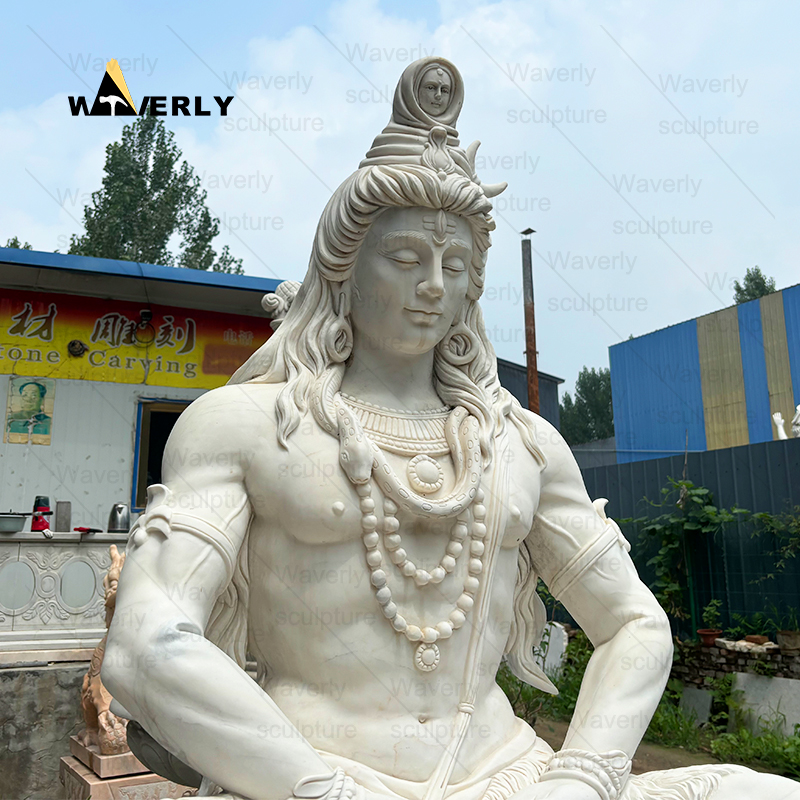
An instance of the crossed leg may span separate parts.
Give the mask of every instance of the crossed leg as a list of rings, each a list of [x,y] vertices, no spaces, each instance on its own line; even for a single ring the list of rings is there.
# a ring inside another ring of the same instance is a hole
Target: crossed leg
[[[720,787],[711,796],[708,800],[800,800],[800,782],[778,776],[748,770],[724,776],[721,780]]]

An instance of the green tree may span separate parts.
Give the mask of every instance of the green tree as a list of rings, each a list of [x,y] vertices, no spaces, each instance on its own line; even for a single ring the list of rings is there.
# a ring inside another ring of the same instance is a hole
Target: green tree
[[[32,246],[26,242],[24,244],[15,236],[7,240],[5,247],[14,249],[33,250]]]
[[[560,417],[561,433],[569,444],[576,445],[607,438],[614,435],[610,372],[609,368],[591,369],[584,367],[576,380],[574,401],[567,391],[560,405]]]
[[[776,284],[774,278],[769,278],[762,272],[758,266],[746,269],[746,273],[742,285],[736,279],[734,282],[734,302],[738,304],[750,301],[761,297],[776,291]]]
[[[150,116],[142,116],[123,128],[121,140],[107,145],[102,188],[92,194],[92,203],[84,208],[84,235],[72,235],[68,253],[238,274],[243,274],[241,259],[233,258],[226,244],[218,256],[210,243],[219,233],[219,219],[212,217],[206,205],[206,192],[174,141],[174,133],[167,130],[162,121]],[[176,237],[180,239],[180,250],[174,254],[169,245]]]

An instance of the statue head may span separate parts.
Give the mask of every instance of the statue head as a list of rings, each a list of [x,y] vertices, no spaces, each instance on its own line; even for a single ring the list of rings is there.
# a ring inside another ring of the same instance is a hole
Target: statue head
[[[350,319],[355,338],[374,351],[390,351],[414,355],[430,351],[444,339],[467,298],[474,244],[470,226],[464,218],[454,213],[418,207],[406,208],[386,208],[373,222],[360,248],[353,273],[350,303]]]
[[[481,422],[483,446],[491,452],[492,404],[499,389],[494,352],[486,336],[478,301],[484,287],[486,258],[494,225],[489,198],[506,187],[483,185],[475,174],[474,163],[478,143],[463,151],[454,126],[463,100],[463,83],[456,67],[443,59],[427,58],[407,67],[395,92],[392,117],[355,172],[338,187],[324,209],[315,234],[308,271],[298,294],[276,333],[230,380],[235,383],[251,380],[287,383],[278,400],[279,439],[285,444],[307,407],[310,390],[330,367],[344,367],[353,350],[354,330],[411,354],[434,350],[434,384],[444,403],[466,406]],[[439,96],[438,106],[424,100],[425,83],[434,74],[439,82],[430,97]],[[426,270],[435,261],[438,269]]]
[[[417,95],[420,106],[429,116],[439,117],[447,111],[451,99],[453,82],[452,77],[448,71],[442,67],[432,66],[427,69],[422,76]]]

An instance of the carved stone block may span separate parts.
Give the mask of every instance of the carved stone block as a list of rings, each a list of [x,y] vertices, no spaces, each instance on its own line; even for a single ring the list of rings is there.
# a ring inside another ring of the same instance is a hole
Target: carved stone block
[[[67,800],[164,800],[168,798],[196,797],[197,790],[176,784],[152,773],[145,773],[137,775],[104,779],[99,777],[89,768],[72,756],[61,758],[59,777],[64,789],[63,797]]]
[[[76,736],[70,736],[70,748],[71,754],[92,770],[98,777],[107,778],[134,775],[149,772],[148,768],[130,751],[124,753],[109,755],[102,754],[96,745],[84,746]]]

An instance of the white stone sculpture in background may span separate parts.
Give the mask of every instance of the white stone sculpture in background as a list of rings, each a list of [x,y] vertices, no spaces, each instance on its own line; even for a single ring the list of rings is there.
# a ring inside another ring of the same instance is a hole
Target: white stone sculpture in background
[[[772,416],[772,418],[776,427],[778,438],[780,440],[785,440],[789,438],[786,432],[785,427],[785,422],[781,412],[775,412]]]
[[[785,422],[781,412],[775,412],[772,416],[777,432],[778,440],[785,440],[789,438],[785,429]],[[794,415],[791,422],[792,428],[792,438],[800,438],[800,405],[797,405]]]
[[[562,668],[569,640],[567,630],[560,622],[550,621],[544,627],[540,644],[538,648],[538,661],[545,674],[550,678],[555,680],[554,676],[558,676]]]
[[[462,150],[455,126],[463,101],[463,82],[453,64],[429,57],[407,67],[395,93],[392,117],[357,170],[337,189],[321,216],[303,286],[276,332],[223,387],[200,397],[180,416],[165,451],[164,484],[150,487],[147,510],[133,529],[103,670],[104,681],[127,710],[159,743],[205,776],[200,794],[259,800],[373,798],[417,800],[680,800],[799,797],[795,783],[738,767],[708,766],[630,777],[631,760],[661,695],[672,664],[671,634],[665,614],[638,577],[618,526],[586,494],[577,465],[559,433],[502,389],[479,307],[493,222],[489,199],[505,187],[482,185],[475,173],[476,144]],[[555,691],[533,654],[545,621],[544,607],[535,590],[540,576],[596,645],[563,751],[555,754],[515,713],[494,679],[502,658],[519,678],[545,691]],[[246,652],[258,663],[257,683],[244,672]]]

